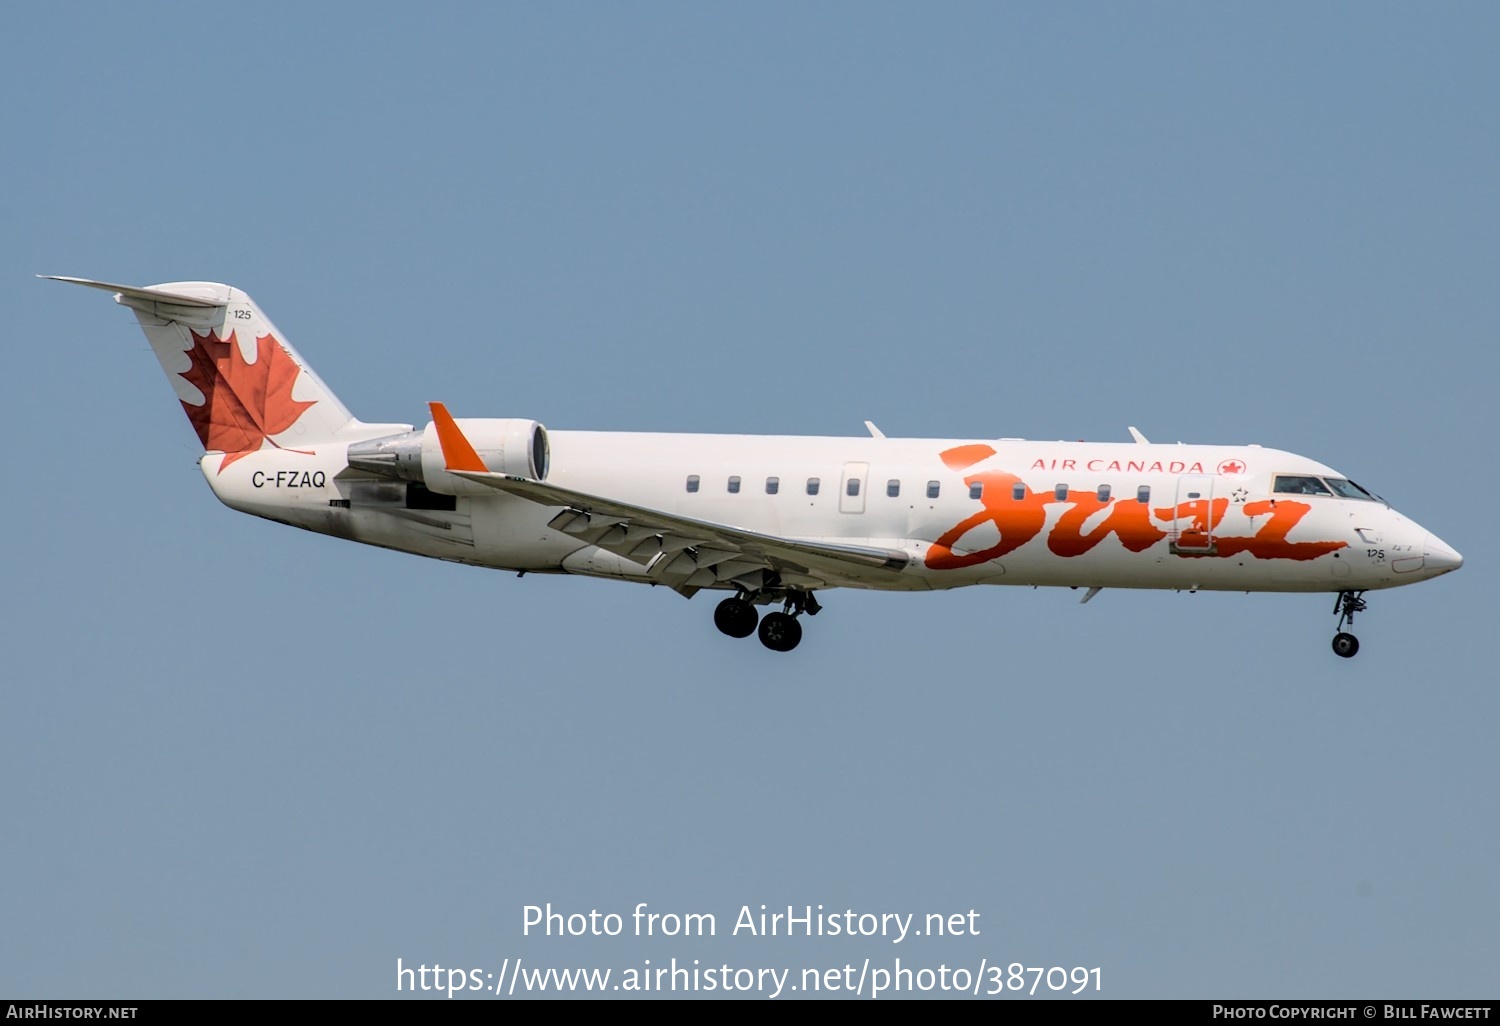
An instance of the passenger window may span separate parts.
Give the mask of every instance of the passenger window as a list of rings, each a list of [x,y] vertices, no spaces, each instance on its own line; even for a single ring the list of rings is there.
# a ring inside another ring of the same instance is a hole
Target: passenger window
[[[700,480],[699,475],[689,475],[686,480],[686,490],[690,493],[695,493],[699,490]]]
[[[1319,495],[1327,496],[1332,494],[1328,487],[1317,477],[1308,475],[1276,475],[1273,492],[1284,494]]]
[[[1150,499],[1150,486],[1140,486],[1137,491],[1137,502],[1144,504],[1149,503]]]
[[[765,490],[767,495],[776,495],[779,491],[779,478],[774,476],[769,476],[766,480]]]
[[[927,483],[926,495],[930,499],[935,499],[939,497],[940,489],[940,481],[932,480]]]
[[[812,477],[807,480],[806,489],[806,493],[811,496],[817,496],[820,486],[820,479],[816,477]]]
[[[898,497],[900,493],[900,481],[896,479],[890,479],[887,485],[887,495],[890,497]]]
[[[727,489],[729,493],[736,494],[740,491],[741,479],[739,476],[731,476],[728,480],[728,485]]]
[[[861,481],[857,478],[850,478],[846,484],[846,495],[853,497],[860,494]]]
[[[1018,501],[1024,500],[1026,491],[1026,487],[1024,483],[1017,481],[1012,488],[1012,496],[1013,500]]]
[[[975,500],[981,499],[983,494],[983,482],[977,482],[970,485],[969,492],[969,498]]]
[[[1067,484],[1058,484],[1054,490],[1055,500],[1061,502],[1067,499],[1069,488]]]
[[[1111,487],[1109,484],[1103,484],[1098,487],[1096,495],[1099,502],[1104,503],[1110,501]]]

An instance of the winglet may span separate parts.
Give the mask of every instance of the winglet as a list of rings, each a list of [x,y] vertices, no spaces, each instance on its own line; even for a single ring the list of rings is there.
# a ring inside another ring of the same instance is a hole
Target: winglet
[[[1128,430],[1137,444],[1145,445],[1150,444],[1147,438],[1134,426],[1129,426]]]
[[[886,437],[884,433],[870,420],[863,421],[872,438],[882,439]]]
[[[447,471],[488,472],[488,468],[464,435],[444,404],[430,401],[429,406],[444,457]]]

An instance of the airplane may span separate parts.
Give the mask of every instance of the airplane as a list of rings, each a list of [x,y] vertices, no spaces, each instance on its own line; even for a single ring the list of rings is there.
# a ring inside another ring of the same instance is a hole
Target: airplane
[[[1354,657],[1360,642],[1348,631],[1368,592],[1427,580],[1460,568],[1461,554],[1345,475],[1304,455],[1258,446],[1152,444],[1133,426],[1131,442],[891,438],[866,420],[867,436],[832,437],[557,431],[525,418],[457,418],[436,401],[425,425],[362,422],[353,416],[244,291],[221,283],[186,281],[139,287],[45,274],[41,277],[103,290],[134,313],[204,448],[199,467],[216,497],[234,510],[326,535],[409,553],[518,573],[570,574],[663,586],[689,598],[703,590],[726,594],[713,610],[716,628],[733,639],[755,635],[771,651],[790,652],[803,638],[802,617],[820,612],[819,593],[839,588],[921,592],[984,584],[1083,588],[1085,604],[1105,589],[1333,593],[1337,622],[1331,647],[1339,657]]]

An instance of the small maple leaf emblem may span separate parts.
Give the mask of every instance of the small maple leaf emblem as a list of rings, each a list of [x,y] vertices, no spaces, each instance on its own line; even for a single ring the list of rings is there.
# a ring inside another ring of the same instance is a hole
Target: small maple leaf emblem
[[[1217,470],[1220,475],[1237,475],[1245,472],[1246,468],[1245,464],[1237,460],[1232,459],[1223,461],[1219,464]]]
[[[291,393],[301,369],[272,335],[257,337],[255,362],[245,362],[235,332],[221,342],[212,331],[202,335],[192,331],[193,347],[187,351],[193,366],[181,376],[200,390],[205,398],[202,405],[182,404],[205,449],[225,451],[220,471],[236,460],[259,450],[270,435],[288,430],[314,402],[293,400]]]

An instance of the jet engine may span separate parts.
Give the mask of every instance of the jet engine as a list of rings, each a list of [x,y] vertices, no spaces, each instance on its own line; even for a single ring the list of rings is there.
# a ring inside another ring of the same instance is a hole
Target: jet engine
[[[435,426],[430,421],[423,429],[354,443],[348,447],[347,458],[351,467],[384,477],[419,483],[432,492],[449,495],[493,495],[493,489],[448,473]],[[487,468],[492,472],[543,481],[548,473],[550,450],[546,428],[538,422],[521,419],[457,419],[457,424]]]

